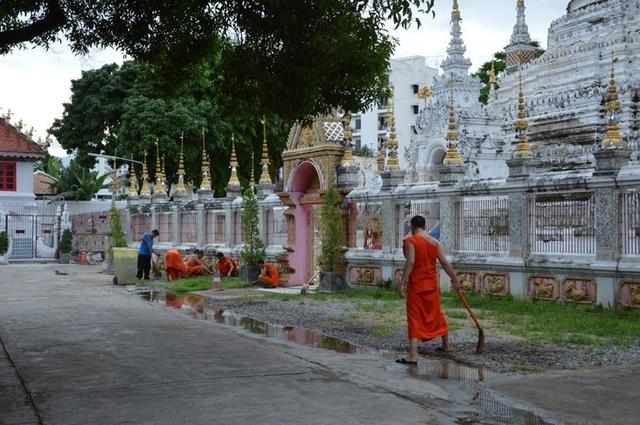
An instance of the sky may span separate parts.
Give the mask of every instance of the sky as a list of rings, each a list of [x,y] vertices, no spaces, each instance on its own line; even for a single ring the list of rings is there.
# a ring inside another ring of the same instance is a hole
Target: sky
[[[22,119],[27,128],[35,127],[34,139],[45,138],[47,129],[51,126],[55,118],[61,117],[64,103],[69,101],[71,93],[71,80],[81,78],[81,71],[100,67],[105,64],[124,61],[124,54],[110,49],[90,52],[87,56],[74,56],[66,46],[58,45],[48,50],[38,49],[17,50],[0,58],[0,107],[4,113],[10,109],[13,115],[12,123]],[[462,19],[462,36],[467,48],[467,56],[472,62],[472,72],[494,54],[508,44],[515,20],[515,0],[459,0]],[[435,5],[436,16],[421,15],[422,26],[418,29],[414,24],[409,30],[391,30],[392,34],[399,42],[393,57],[403,57],[416,55],[427,56],[427,65],[437,67],[446,55],[446,49],[450,39],[450,24],[451,0],[436,0]],[[567,0],[528,0],[526,13],[529,30],[533,40],[539,41],[544,48],[547,43],[547,30],[551,22],[565,13]],[[65,156],[64,150],[55,142],[50,149],[51,154]]]

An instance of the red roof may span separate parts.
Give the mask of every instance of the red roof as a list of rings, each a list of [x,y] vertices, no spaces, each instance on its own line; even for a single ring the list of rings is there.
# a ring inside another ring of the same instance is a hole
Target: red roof
[[[38,144],[3,119],[0,119],[0,156],[5,157],[9,156],[10,157],[33,158],[38,159],[43,157],[45,152]]]

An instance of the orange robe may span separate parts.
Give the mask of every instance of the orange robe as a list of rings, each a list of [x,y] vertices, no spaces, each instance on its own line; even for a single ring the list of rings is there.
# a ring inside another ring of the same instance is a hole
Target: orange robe
[[[173,249],[168,251],[164,253],[165,265],[165,269],[168,275],[171,280],[176,280],[180,278],[185,272],[184,264],[182,260],[182,256],[178,250]]]
[[[237,273],[237,265],[232,258],[228,256],[224,256],[222,259],[217,261],[217,266],[218,270],[221,275],[225,276],[231,271],[232,276]]]
[[[190,257],[188,257],[184,265],[185,270],[185,274],[189,277],[203,274],[205,270],[204,266],[199,259],[193,259]]]
[[[272,264],[266,263],[264,264],[265,270],[258,278],[264,283],[271,286],[275,287],[279,287],[279,276],[278,272]]]
[[[407,291],[406,304],[408,331],[408,337],[411,339],[416,338],[424,341],[448,334],[447,322],[441,308],[436,265],[438,253],[438,247],[419,235],[404,238],[415,247],[415,262],[409,278]]]

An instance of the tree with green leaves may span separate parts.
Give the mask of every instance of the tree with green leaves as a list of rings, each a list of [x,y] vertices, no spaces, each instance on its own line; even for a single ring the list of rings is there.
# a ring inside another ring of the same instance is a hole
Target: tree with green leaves
[[[472,74],[474,76],[480,78],[483,84],[481,89],[479,98],[481,103],[487,104],[490,91],[490,84],[489,84],[492,66],[495,66],[496,75],[502,72],[506,69],[506,55],[505,51],[495,52],[491,61],[483,63],[476,73]],[[535,41],[531,43],[537,48],[534,52],[535,59],[540,56],[546,51],[540,47],[539,42]],[[499,84],[496,84],[496,89],[499,88]]]
[[[57,181],[51,184],[56,192],[56,196],[68,200],[86,201],[91,200],[102,187],[107,175],[99,176],[97,171],[92,171],[81,165],[80,162],[74,159],[70,162],[68,166],[60,171]]]
[[[156,69],[152,65],[129,60],[121,66],[113,64],[83,72],[81,79],[72,81],[71,102],[65,104],[62,118],[56,119],[49,131],[67,150],[76,152],[78,160],[86,167],[91,167],[95,161],[87,153],[103,153],[143,160],[146,151],[151,178],[155,178],[156,150],[155,142],[158,141],[160,156],[170,183],[176,183],[180,148],[180,139],[183,133],[186,180],[198,186],[201,180],[202,129],[205,128],[205,144],[210,156],[210,173],[215,194],[223,197],[230,172],[228,165],[231,152],[230,139],[233,131],[236,142],[236,151],[240,159],[239,176],[244,185],[250,180],[251,156],[255,155],[254,172],[259,171],[263,134],[259,119],[262,113],[255,103],[236,101],[222,96],[219,87],[222,77],[212,61],[212,68],[203,71],[201,77],[173,94],[165,92],[155,78]],[[273,179],[282,164],[281,154],[284,149],[291,123],[273,114],[267,114],[267,138],[271,162],[270,171]]]
[[[244,245],[240,253],[241,260],[246,265],[256,265],[259,260],[264,260],[266,256],[265,248],[265,243],[260,239],[259,230],[259,218],[260,208],[252,187],[248,187],[243,193],[242,214],[241,219],[242,223],[243,239]]]
[[[111,236],[111,247],[126,247],[127,243],[126,236],[123,230],[122,225],[121,217],[119,212],[114,206],[110,208],[109,220],[109,224]]]
[[[179,89],[183,83],[199,78],[213,56],[220,59],[222,95],[232,100],[258,104],[260,110],[291,120],[305,119],[341,107],[354,111],[364,109],[385,93],[388,62],[396,42],[385,26],[390,21],[397,27],[407,28],[412,24],[421,24],[420,14],[432,11],[434,0],[302,0],[292,1],[270,0],[178,0],[169,2],[134,0],[4,0],[0,9],[0,54],[31,45],[49,47],[64,39],[75,53],[84,54],[94,47],[113,47],[135,59],[157,64],[156,78],[169,90]]]
[[[46,150],[44,158],[34,163],[34,171],[41,171],[57,179],[59,175],[60,171],[63,167],[61,159],[57,157],[51,155]]]
[[[340,196],[334,186],[325,191],[323,205],[321,209],[321,244],[320,261],[323,271],[343,271],[345,264],[344,254],[346,243],[346,239],[343,225],[342,212],[339,206],[340,200]]]

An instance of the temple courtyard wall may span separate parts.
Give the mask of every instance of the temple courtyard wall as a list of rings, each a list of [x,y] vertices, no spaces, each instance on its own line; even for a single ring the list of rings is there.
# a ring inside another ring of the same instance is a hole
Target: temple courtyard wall
[[[376,192],[370,189],[352,190],[344,199],[345,230],[348,242],[347,261],[347,278],[351,284],[376,285],[388,279],[399,281],[404,263],[402,240],[408,229],[408,220],[417,213],[426,217],[428,230],[437,237],[457,272],[464,290],[523,299],[529,298],[612,307],[618,305],[640,307],[640,174],[636,166],[627,166],[614,175],[598,175],[591,170],[562,171],[498,180],[462,180],[449,184],[438,182],[384,187]],[[150,198],[129,203],[125,213],[130,244],[135,245],[141,233],[151,228],[160,229],[159,250],[175,248],[187,251],[196,248],[219,251],[238,257],[243,244],[241,225],[242,199],[204,199],[185,202],[154,202]],[[294,213],[272,193],[260,199],[260,233],[267,246],[269,260],[285,263],[298,231],[305,226],[296,226]],[[441,271],[442,290],[450,290],[448,277]],[[291,286],[308,283],[295,280],[284,283]]]

